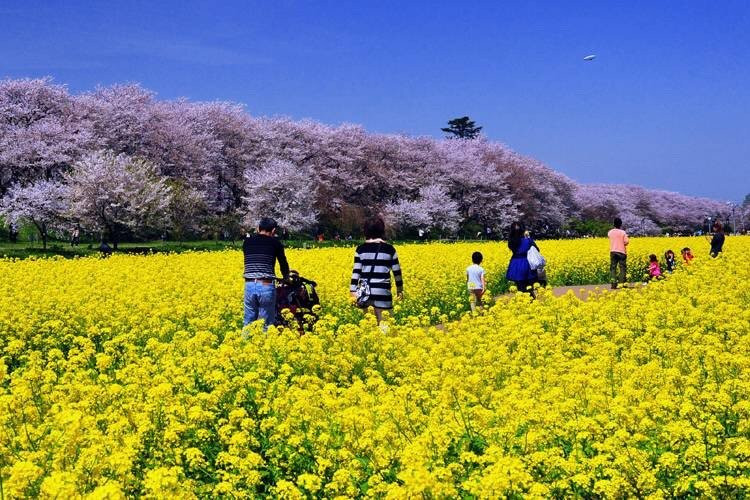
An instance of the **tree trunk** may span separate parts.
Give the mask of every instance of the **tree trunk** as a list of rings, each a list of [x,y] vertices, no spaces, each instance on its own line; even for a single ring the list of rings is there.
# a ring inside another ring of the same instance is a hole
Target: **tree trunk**
[[[109,238],[110,242],[111,240],[113,250],[117,250],[118,248],[118,242],[119,238],[118,231],[114,225],[114,224],[110,226],[109,225],[107,231]]]
[[[48,236],[46,227],[46,223],[42,222],[38,222],[32,219],[32,222],[36,227],[39,233],[41,239],[43,243],[43,249],[46,250],[47,246],[47,242]]]

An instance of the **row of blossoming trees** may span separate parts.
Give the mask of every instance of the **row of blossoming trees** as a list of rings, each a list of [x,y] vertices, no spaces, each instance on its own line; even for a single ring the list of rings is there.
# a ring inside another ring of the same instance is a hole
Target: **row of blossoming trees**
[[[574,216],[606,220],[618,213],[633,231],[655,232],[666,226],[684,230],[699,226],[706,215],[726,211],[722,203],[630,186],[579,185],[530,158],[515,153],[503,145],[483,140],[449,140],[368,133],[357,125],[328,126],[312,121],[252,117],[239,105],[223,102],[162,101],[138,85],[118,85],[75,96],[46,78],[0,81],[0,213],[7,223],[23,220],[35,224],[42,238],[77,226],[115,242],[125,237],[148,236],[168,231],[171,237],[204,236],[218,231],[238,233],[243,224],[252,224],[262,214],[272,214],[292,233],[318,229],[356,234],[362,215],[375,210],[386,215],[395,229],[405,235],[420,228],[445,235],[482,227],[498,232],[519,217],[534,229],[555,232]]]

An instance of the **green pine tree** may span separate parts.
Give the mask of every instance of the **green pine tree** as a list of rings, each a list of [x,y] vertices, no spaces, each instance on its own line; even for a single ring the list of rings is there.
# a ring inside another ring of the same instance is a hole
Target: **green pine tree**
[[[468,116],[458,118],[448,121],[449,127],[441,128],[442,131],[447,133],[449,138],[475,139],[479,134],[483,127],[477,127],[474,121],[470,120]]]

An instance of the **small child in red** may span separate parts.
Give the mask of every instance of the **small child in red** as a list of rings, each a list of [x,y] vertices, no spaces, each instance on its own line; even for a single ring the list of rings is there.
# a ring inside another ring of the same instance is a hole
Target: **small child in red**
[[[681,252],[683,260],[685,264],[690,264],[694,257],[690,248],[688,247],[684,247]]]

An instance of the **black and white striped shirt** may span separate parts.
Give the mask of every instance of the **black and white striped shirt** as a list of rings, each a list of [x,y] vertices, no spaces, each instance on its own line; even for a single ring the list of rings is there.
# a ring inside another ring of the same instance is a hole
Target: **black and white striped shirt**
[[[359,279],[366,279],[370,287],[374,307],[385,309],[392,309],[391,284],[390,276],[392,272],[398,294],[402,293],[403,287],[401,268],[396,250],[392,245],[380,240],[368,241],[357,247],[355,252],[353,272],[350,284],[350,291],[356,291]]]
[[[244,278],[249,279],[269,279],[275,277],[275,263],[278,260],[281,273],[284,278],[288,278],[289,274],[289,266],[284,252],[284,248],[280,241],[273,237],[260,234],[256,234],[245,238],[243,243],[244,263]]]

